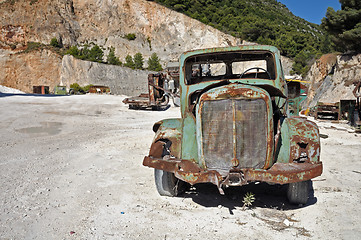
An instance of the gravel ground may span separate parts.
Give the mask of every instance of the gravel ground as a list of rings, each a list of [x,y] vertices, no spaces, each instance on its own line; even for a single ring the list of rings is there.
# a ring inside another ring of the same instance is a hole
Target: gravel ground
[[[41,96],[21,94],[0,94],[0,239],[242,239],[361,239],[360,223],[361,219],[360,201],[361,161],[361,135],[353,133],[348,126],[326,122],[317,122],[323,135],[321,158],[324,164],[324,173],[313,181],[313,188],[306,206],[292,206],[287,203],[284,187],[275,185],[253,184],[236,188],[228,188],[225,196],[220,196],[215,186],[208,184],[197,185],[178,198],[160,197],[155,188],[152,169],[142,166],[143,157],[147,154],[153,137],[152,126],[154,122],[164,118],[179,117],[179,107],[158,112],[129,110],[122,102],[124,96],[102,96],[94,95],[72,96]],[[242,210],[242,199],[246,192],[254,192],[256,200],[251,209]]]

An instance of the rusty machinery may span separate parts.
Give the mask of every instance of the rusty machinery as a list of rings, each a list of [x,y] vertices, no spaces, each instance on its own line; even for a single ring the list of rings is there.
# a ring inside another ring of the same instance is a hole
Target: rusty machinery
[[[127,98],[123,100],[123,103],[128,104],[130,109],[151,110],[162,110],[168,107],[169,98],[175,98],[180,96],[167,88],[168,79],[166,77],[164,73],[157,73],[155,74],[148,74],[148,93],[141,93],[140,96]]]

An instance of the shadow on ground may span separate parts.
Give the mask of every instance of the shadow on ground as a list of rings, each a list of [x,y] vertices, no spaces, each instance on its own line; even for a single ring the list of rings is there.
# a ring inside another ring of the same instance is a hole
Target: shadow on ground
[[[314,204],[318,201],[313,192],[312,182],[310,182],[309,201],[304,205],[294,205],[289,203],[286,195],[287,189],[287,185],[270,185],[266,183],[253,183],[240,187],[230,187],[225,189],[225,195],[221,195],[215,185],[211,184],[197,184],[183,194],[181,197],[190,198],[195,202],[206,207],[216,207],[220,205],[229,209],[230,214],[233,214],[233,211],[236,207],[241,208],[243,205],[243,198],[246,193],[250,192],[254,194],[256,199],[252,206],[252,207],[285,210],[296,209],[306,207]]]

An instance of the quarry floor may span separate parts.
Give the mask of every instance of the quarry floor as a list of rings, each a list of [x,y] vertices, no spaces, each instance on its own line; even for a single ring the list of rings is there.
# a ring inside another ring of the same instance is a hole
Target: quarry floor
[[[324,166],[324,173],[315,179],[308,203],[303,206],[294,206],[287,203],[284,186],[262,184],[250,184],[246,186],[227,189],[225,196],[220,195],[216,187],[210,184],[197,185],[178,198],[159,197],[154,184],[153,169],[142,166],[143,157],[147,155],[153,138],[152,125],[158,120],[180,116],[179,108],[172,107],[165,111],[154,112],[129,110],[122,102],[124,96],[98,95],[68,96],[40,96],[17,94],[0,94],[0,239],[226,239],[361,239],[361,189],[361,134],[352,133],[348,126],[324,121],[318,122],[322,136],[321,156]],[[254,193],[256,200],[250,209],[242,210],[243,196],[248,192]]]

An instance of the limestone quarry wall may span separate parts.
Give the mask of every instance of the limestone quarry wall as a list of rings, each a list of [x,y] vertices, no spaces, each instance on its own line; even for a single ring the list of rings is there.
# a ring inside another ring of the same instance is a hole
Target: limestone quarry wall
[[[149,71],[139,70],[133,70],[129,68],[87,61],[83,61],[75,58],[69,55],[63,57],[61,65],[61,69],[60,82],[68,87],[75,82],[82,86],[90,84],[97,85],[104,85],[109,86],[113,94],[133,96],[134,95],[138,95],[143,92],[148,92],[148,87],[147,82]]]

